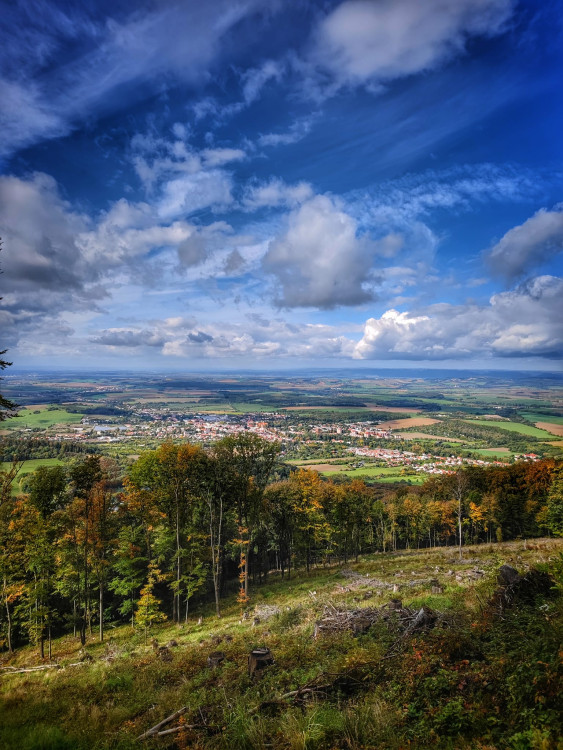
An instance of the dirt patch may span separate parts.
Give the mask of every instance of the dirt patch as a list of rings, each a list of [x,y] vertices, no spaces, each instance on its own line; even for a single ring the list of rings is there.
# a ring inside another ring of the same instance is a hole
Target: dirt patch
[[[311,470],[319,472],[330,471],[340,471],[349,469],[344,465],[337,465],[325,463],[323,464],[306,465],[306,470]]]
[[[538,429],[542,429],[556,436],[563,437],[563,425],[556,424],[545,422],[536,422],[535,425]]]
[[[420,413],[421,410],[419,409],[408,407],[396,407],[380,405],[366,403],[365,406],[369,411],[378,412],[384,412],[392,414],[399,413]]]
[[[419,427],[432,425],[440,422],[440,420],[422,417],[413,417],[409,418],[392,420],[379,424],[378,427],[385,430],[395,430],[406,429],[412,427]]]
[[[449,442],[463,443],[463,439],[442,436],[429,434],[420,432],[398,432],[397,435],[404,439],[426,439],[441,440]]]

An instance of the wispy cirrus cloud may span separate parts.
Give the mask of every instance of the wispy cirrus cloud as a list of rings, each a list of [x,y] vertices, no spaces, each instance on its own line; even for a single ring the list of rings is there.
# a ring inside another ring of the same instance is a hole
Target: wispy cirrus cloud
[[[3,134],[1,154],[5,155],[43,139],[68,133],[87,116],[100,116],[155,92],[160,87],[166,88],[180,81],[195,84],[206,80],[212,67],[222,54],[221,42],[242,19],[260,11],[275,11],[279,4],[271,0],[247,0],[243,3],[216,0],[212,3],[195,4],[168,0],[156,5],[142,7],[126,15],[110,15],[96,20],[77,9],[66,12],[53,2],[42,3],[37,19],[23,4],[11,12],[14,28],[27,29],[16,37],[22,46],[16,57],[25,61],[29,50],[31,60],[19,65],[11,64],[1,82],[5,96],[0,98],[0,125]],[[3,48],[14,44],[7,24],[1,39]],[[66,56],[67,64],[60,63]]]

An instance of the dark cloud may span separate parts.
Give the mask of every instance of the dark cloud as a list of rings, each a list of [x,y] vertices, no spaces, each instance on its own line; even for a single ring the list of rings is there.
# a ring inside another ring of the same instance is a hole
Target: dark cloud
[[[197,333],[190,332],[187,337],[190,342],[199,344],[208,343],[212,342],[215,339],[211,336],[201,331],[195,332]]]
[[[552,210],[541,209],[524,223],[509,230],[501,239],[486,255],[486,259],[489,265],[495,273],[508,279],[513,280],[534,269],[552,258],[563,250],[563,204],[559,204]]]
[[[137,330],[109,329],[90,339],[92,343],[115,347],[131,347],[148,346],[157,347],[162,346],[164,340],[159,334],[149,330]]]

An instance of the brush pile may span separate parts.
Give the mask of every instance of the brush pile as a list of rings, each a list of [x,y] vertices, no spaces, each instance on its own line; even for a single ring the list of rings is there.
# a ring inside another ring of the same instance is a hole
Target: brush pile
[[[515,568],[505,564],[499,569],[498,580],[499,586],[494,593],[488,604],[500,614],[509,608],[520,605],[532,605],[538,597],[551,598],[556,592],[555,580],[546,572],[533,568],[522,576]]]
[[[279,606],[271,605],[264,604],[262,605],[257,605],[254,610],[254,617],[259,618],[259,622],[266,622],[276,616],[280,614],[281,610]]]
[[[419,609],[413,609],[403,606],[401,600],[393,599],[387,604],[378,608],[341,609],[328,604],[324,608],[323,617],[315,623],[314,637],[316,638],[327,633],[351,632],[355,634],[366,633],[374,624],[383,623],[391,630],[405,636],[424,630],[448,624],[445,615],[424,606]]]

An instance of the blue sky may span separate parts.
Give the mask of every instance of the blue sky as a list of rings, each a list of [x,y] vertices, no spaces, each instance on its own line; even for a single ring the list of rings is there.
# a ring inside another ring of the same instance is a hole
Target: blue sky
[[[0,114],[1,339],[16,367],[85,367],[170,370],[406,365],[559,370],[563,345],[563,98],[562,2],[513,0],[257,0],[66,2],[2,2]]]

